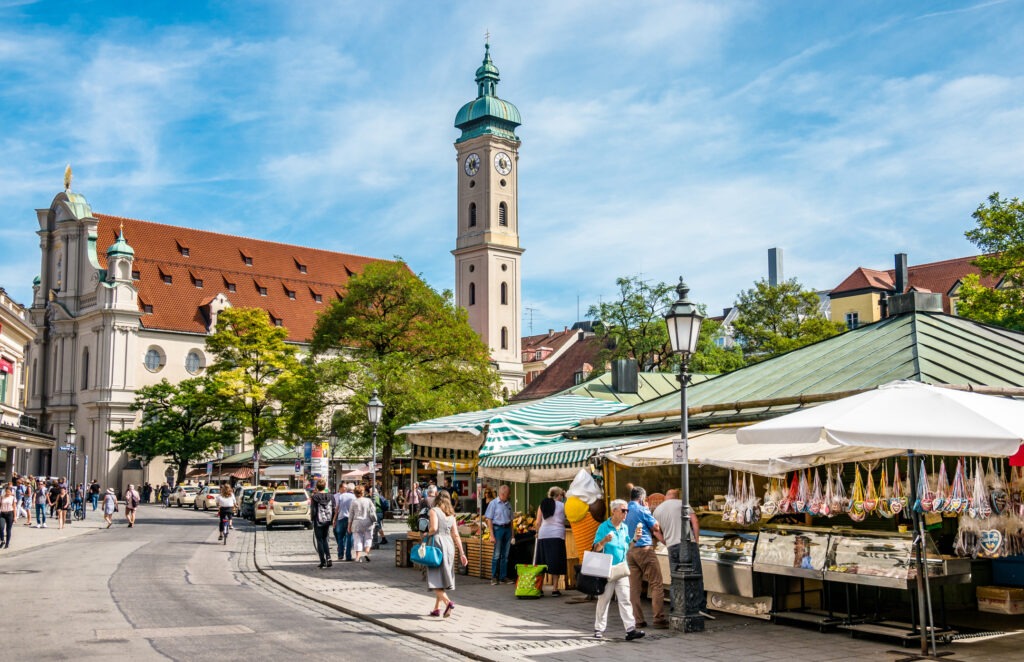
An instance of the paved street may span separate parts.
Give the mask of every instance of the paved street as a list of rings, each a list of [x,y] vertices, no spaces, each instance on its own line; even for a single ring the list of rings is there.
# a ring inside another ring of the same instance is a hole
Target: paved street
[[[3,659],[62,660],[200,660],[252,660],[301,658],[305,660],[351,660],[376,656],[382,659],[460,657],[411,638],[399,636],[303,598],[270,582],[253,570],[252,531],[235,530],[227,546],[219,545],[213,515],[150,506],[141,509],[138,527],[129,530],[122,521],[109,530],[97,529],[99,517],[62,531],[17,528],[12,548],[0,555],[0,566],[6,615]]]

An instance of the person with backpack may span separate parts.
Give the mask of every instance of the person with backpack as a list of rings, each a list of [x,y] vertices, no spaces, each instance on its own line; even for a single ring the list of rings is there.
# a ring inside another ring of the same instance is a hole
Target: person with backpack
[[[311,496],[312,511],[311,515],[314,533],[315,546],[320,562],[318,567],[322,569],[333,566],[329,544],[329,535],[336,523],[337,512],[334,506],[334,498],[327,489],[326,479],[320,478],[316,480],[315,490]]]

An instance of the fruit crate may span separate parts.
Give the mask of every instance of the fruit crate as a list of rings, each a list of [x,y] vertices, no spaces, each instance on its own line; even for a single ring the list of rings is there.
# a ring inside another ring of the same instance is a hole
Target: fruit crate
[[[410,559],[410,554],[413,546],[419,542],[418,540],[406,539],[401,539],[395,541],[395,563],[396,567],[411,567],[412,563]]]
[[[490,578],[491,570],[491,560],[493,556],[493,543],[490,539],[484,540],[479,536],[475,536],[462,539],[466,549],[466,553],[468,561],[468,575],[486,579]]]

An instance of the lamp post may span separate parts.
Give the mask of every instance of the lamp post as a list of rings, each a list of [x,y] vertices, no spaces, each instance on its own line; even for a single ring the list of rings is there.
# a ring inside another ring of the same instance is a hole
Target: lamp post
[[[72,478],[71,465],[72,457],[75,453],[75,445],[77,432],[72,420],[67,429],[65,435],[65,445],[62,450],[65,450],[67,454],[67,465],[66,470],[68,490],[70,496],[72,492],[71,482]]]
[[[372,395],[366,406],[367,420],[373,427],[372,457],[371,464],[371,471],[372,475],[371,484],[371,489],[376,489],[377,440],[377,435],[379,424],[381,420],[384,407],[384,403],[378,398],[378,392],[375,388]]]
[[[681,277],[676,289],[679,298],[668,310],[665,315],[671,347],[681,357],[679,374],[681,406],[680,448],[674,449],[674,456],[677,462],[681,460],[682,534],[680,542],[673,555],[670,549],[671,569],[671,622],[674,629],[684,632],[699,632],[704,630],[704,618],[699,611],[703,608],[702,579],[699,566],[700,559],[696,541],[690,542],[691,534],[688,448],[688,417],[686,391],[690,376],[688,372],[689,361],[697,346],[703,316],[688,298],[689,289]]]

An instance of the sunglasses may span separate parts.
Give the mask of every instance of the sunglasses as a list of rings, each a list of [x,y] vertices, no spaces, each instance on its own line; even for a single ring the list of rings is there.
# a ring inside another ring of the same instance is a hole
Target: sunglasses
[[[628,512],[628,508],[621,508],[620,507],[619,512]]]

